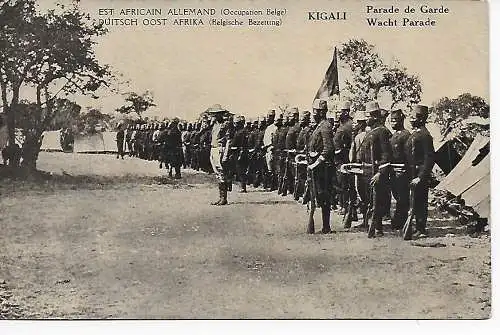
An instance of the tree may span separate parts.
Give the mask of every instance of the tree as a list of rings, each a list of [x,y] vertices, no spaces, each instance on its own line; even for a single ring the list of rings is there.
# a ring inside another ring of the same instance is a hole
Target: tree
[[[35,0],[23,0],[7,1],[3,0],[0,12],[0,21],[2,25],[0,32],[0,84],[2,92],[2,101],[7,113],[7,123],[9,130],[9,141],[13,143],[15,120],[20,98],[20,91],[23,86],[32,86],[36,91],[36,109],[33,136],[39,138],[55,117],[54,105],[58,94],[62,92],[66,94],[76,93],[91,94],[102,86],[107,86],[112,78],[109,66],[104,66],[99,63],[94,54],[95,37],[103,35],[108,31],[101,25],[90,19],[91,16],[80,11],[77,0],[68,7],[59,4],[57,11],[52,9],[45,14],[38,13],[35,8]],[[59,87],[54,94],[50,91],[52,87]],[[23,157],[23,159],[33,159],[33,157]]]
[[[79,116],[77,123],[77,132],[84,134],[94,134],[98,132],[98,127],[103,128],[107,128],[107,125],[112,118],[110,115],[102,113],[99,109],[87,107],[87,111]]]
[[[149,91],[144,92],[141,96],[134,92],[131,92],[124,94],[127,97],[125,98],[126,104],[115,110],[123,114],[136,113],[142,120],[142,114],[148,109],[155,106],[152,93]]]
[[[420,98],[422,90],[418,76],[409,74],[407,70],[398,60],[394,59],[390,64],[386,64],[379,54],[375,51],[375,46],[370,44],[364,40],[358,40],[352,39],[347,42],[342,44],[338,54],[342,64],[348,68],[350,78],[345,80],[345,90],[350,100],[353,104],[354,108],[359,109],[363,108],[365,103],[372,100],[378,100],[383,92],[390,96],[392,101],[390,108],[394,108],[395,105],[403,103],[407,106],[420,102]]]

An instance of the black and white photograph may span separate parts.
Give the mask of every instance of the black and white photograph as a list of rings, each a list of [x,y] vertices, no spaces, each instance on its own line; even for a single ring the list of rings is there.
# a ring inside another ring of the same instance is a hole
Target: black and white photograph
[[[489,29],[487,1],[373,1],[317,0],[308,2],[268,0],[213,1],[135,0],[0,0],[0,320],[70,320],[287,319],[483,320],[491,317]]]

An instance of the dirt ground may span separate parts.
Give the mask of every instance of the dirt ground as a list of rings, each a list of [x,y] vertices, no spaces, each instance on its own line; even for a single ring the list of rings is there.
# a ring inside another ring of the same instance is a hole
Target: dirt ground
[[[306,208],[287,197],[250,188],[248,194],[229,193],[230,205],[220,207],[208,205],[218,195],[214,178],[204,173],[183,170],[183,179],[178,181],[162,177],[156,163],[130,158],[118,160],[112,155],[41,153],[38,168],[54,174],[48,181],[27,181],[0,179],[0,314],[2,318],[63,318],[67,319],[122,318],[166,319],[177,318],[404,318],[430,319],[488,318],[491,310],[490,259],[490,237],[486,234],[476,238],[469,237],[451,219],[434,217],[430,222],[431,237],[417,242],[440,242],[442,247],[421,247],[388,232],[383,238],[367,239],[365,232],[343,232],[338,215],[332,217],[336,235],[305,235]],[[320,216],[318,212],[317,227],[319,231]]]

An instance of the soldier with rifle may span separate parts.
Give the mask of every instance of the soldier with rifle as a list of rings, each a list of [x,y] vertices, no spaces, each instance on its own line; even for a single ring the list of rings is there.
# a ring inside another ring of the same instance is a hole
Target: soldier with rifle
[[[297,107],[293,107],[291,111],[291,117],[289,120],[289,128],[286,134],[285,141],[285,147],[286,159],[285,163],[283,195],[287,195],[287,192],[293,194],[295,189],[294,185],[294,181],[297,176],[296,169],[295,158],[297,146],[297,140],[299,133],[301,129],[299,122],[299,112]]]
[[[406,143],[406,150],[410,180],[410,185],[413,189],[414,198],[409,200],[414,203],[412,204],[416,231],[412,238],[420,238],[428,236],[427,229],[428,203],[429,181],[434,163],[434,153],[433,139],[425,125],[428,117],[428,107],[423,105],[414,105],[410,115],[410,123],[413,130]]]
[[[405,168],[392,169],[390,175],[390,183],[392,195],[396,201],[396,205],[395,210],[391,219],[391,229],[396,230],[400,230],[406,221],[409,208],[409,197],[410,193],[409,188],[409,183],[410,183],[407,166],[408,162],[405,150],[405,146],[410,135],[410,133],[404,126],[404,119],[405,117],[401,109],[391,111],[390,116],[391,127],[393,128],[394,132],[390,140],[393,157],[392,163],[403,164]]]
[[[297,137],[296,152],[296,157],[300,155],[303,157],[307,157],[307,144],[309,136],[312,132],[310,128],[310,115],[309,111],[303,111],[300,115],[298,123],[300,127],[299,133]],[[294,190],[293,194],[294,196],[294,200],[299,200],[300,197],[304,195],[305,190],[305,186],[307,178],[307,170],[305,166],[296,162],[295,167],[295,171]]]
[[[280,114],[281,123],[277,123],[278,129],[276,135],[275,147],[277,160],[278,184],[278,194],[282,195],[286,195],[284,188],[285,184],[285,175],[287,155],[285,148],[286,136],[289,128],[288,124],[289,120],[289,114],[283,114],[285,115]]]
[[[245,120],[244,116],[237,116],[235,124],[235,132],[231,142],[230,154],[234,156],[235,163],[236,169],[236,174],[241,188],[240,193],[246,193],[248,161],[248,134],[247,130],[245,126]]]
[[[309,152],[308,159],[309,163],[307,167],[309,178],[309,187],[311,206],[307,228],[307,233],[314,233],[314,213],[317,206],[322,208],[322,219],[323,227],[321,232],[325,234],[332,232],[330,224],[331,198],[331,193],[333,186],[331,184],[333,169],[334,152],[333,135],[332,129],[330,123],[326,120],[327,106],[327,101],[318,99],[314,101],[312,116],[318,124],[312,133],[309,142],[308,148]]]
[[[334,135],[335,155],[335,166],[338,167],[349,162],[349,153],[352,142],[352,120],[350,114],[350,102],[344,102],[341,106],[338,115],[338,119],[339,125]],[[348,174],[342,174],[339,169],[336,169],[337,173],[336,174],[338,185],[340,186],[341,190],[338,195],[340,210],[340,215],[344,215],[348,210],[349,196],[353,193],[349,190],[354,187],[354,183],[353,176]],[[352,212],[347,214],[352,216]]]
[[[254,184],[256,175],[257,158],[255,150],[255,146],[259,132],[258,128],[258,124],[259,120],[257,119],[252,122],[249,134],[248,135],[248,139],[247,143],[248,147],[248,160],[247,181],[247,185]]]
[[[369,116],[367,123],[372,129],[367,133],[360,146],[358,160],[366,165],[365,173],[359,180],[361,192],[368,190],[370,202],[369,211],[372,213],[366,213],[364,218],[369,220],[369,226],[368,237],[383,236],[382,217],[383,217],[386,204],[384,195],[388,186],[388,181],[392,152],[390,142],[390,138],[392,135],[388,129],[383,126],[381,111],[378,102],[373,101],[366,104],[366,111]]]
[[[255,171],[255,175],[253,185],[255,188],[260,186],[262,182],[265,186],[265,180],[267,175],[266,156],[266,152],[264,147],[264,143],[263,141],[265,133],[267,127],[265,118],[262,118],[259,122],[258,126],[258,130],[254,147],[255,151],[254,150],[254,155],[256,164]]]

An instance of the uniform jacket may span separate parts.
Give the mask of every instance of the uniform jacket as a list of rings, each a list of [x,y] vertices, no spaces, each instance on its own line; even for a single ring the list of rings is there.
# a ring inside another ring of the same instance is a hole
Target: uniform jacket
[[[407,164],[406,147],[406,143],[411,133],[406,129],[401,130],[395,131],[390,140],[393,157],[392,163],[400,163]]]
[[[434,163],[434,154],[433,139],[426,127],[424,126],[411,133],[406,143],[406,152],[412,177],[418,177],[423,180],[427,180],[430,176]]]
[[[295,126],[290,127],[286,135],[285,144],[285,149],[290,150],[297,149],[297,142],[300,131],[301,133],[301,128],[298,122],[294,125]]]
[[[349,162],[349,153],[352,142],[352,127],[345,125],[341,125],[337,130],[334,136],[335,154],[335,158],[337,162],[341,163],[345,163]]]
[[[381,173],[386,173],[389,169],[389,165],[392,160],[392,152],[390,143],[391,133],[386,127],[378,126],[367,133],[362,143],[361,143],[357,157],[360,162],[375,164],[375,165]],[[372,155],[372,150],[373,152],[373,158]]]
[[[323,156],[327,162],[333,162],[334,156],[334,151],[333,134],[330,122],[327,120],[322,120],[313,131],[309,140],[309,152],[316,152]]]

